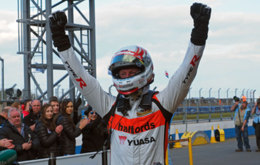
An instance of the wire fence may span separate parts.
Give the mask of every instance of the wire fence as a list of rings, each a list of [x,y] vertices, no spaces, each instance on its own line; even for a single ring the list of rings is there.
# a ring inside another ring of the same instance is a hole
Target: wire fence
[[[211,87],[207,91],[204,89],[203,95],[202,92],[203,88],[199,89],[196,94],[192,93],[191,88],[186,98],[182,103],[177,109],[174,114],[172,121],[174,123],[182,123],[207,122],[227,120],[233,120],[234,112],[229,111],[231,107],[234,103],[233,96],[238,96],[240,99],[242,96],[246,96],[249,108],[253,107],[255,100],[255,90],[251,89],[245,90],[247,89],[240,90],[236,88],[231,91],[229,87],[225,92],[225,96],[221,91],[221,88],[218,89],[215,95]],[[205,95],[205,91],[209,92]],[[206,97],[202,97],[206,95],[208,96]]]

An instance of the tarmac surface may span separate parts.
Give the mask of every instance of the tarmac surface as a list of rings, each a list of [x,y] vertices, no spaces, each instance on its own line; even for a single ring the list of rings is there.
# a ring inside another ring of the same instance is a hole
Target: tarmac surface
[[[228,139],[224,142],[209,144],[197,146],[192,146],[193,160],[193,165],[260,165],[260,152],[255,152],[256,148],[257,149],[256,145],[255,136],[251,136],[249,137],[249,141],[251,148],[252,152],[246,152],[244,148],[244,152],[235,152],[235,149],[237,149],[237,142],[235,138],[229,139]],[[180,148],[176,148],[170,149],[170,154],[173,165],[189,165],[189,156],[188,147],[187,146]]]

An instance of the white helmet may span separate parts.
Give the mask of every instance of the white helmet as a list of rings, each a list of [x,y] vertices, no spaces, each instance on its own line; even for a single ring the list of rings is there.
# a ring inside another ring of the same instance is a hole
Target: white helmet
[[[152,83],[154,79],[153,66],[152,60],[149,54],[144,48],[137,46],[128,46],[122,48],[117,52],[114,55],[111,61],[111,63],[109,67],[109,71],[111,72],[114,85],[119,93],[124,95],[128,95],[133,93],[146,86]],[[131,77],[125,78],[120,78],[119,75],[119,71],[126,68],[130,68],[132,67],[136,67],[140,69],[142,71]]]

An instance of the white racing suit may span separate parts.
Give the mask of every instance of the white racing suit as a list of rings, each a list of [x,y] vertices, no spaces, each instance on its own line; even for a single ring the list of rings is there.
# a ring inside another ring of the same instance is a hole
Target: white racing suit
[[[196,74],[199,62],[201,58],[204,48],[204,46],[197,46],[190,42],[189,46],[184,59],[182,63],[176,72],[170,79],[167,87],[153,96],[153,100],[157,100],[157,104],[153,101],[149,110],[142,111],[142,110],[139,106],[141,98],[135,101],[130,101],[131,110],[128,111],[128,115],[124,116],[115,108],[115,114],[110,116],[108,124],[111,131],[111,165],[167,165],[166,159],[167,155],[168,133],[169,123],[172,115],[188,93],[190,86]],[[83,67],[80,62],[74,54],[73,49],[71,48],[59,53],[62,60],[72,80],[90,105],[102,116],[107,115],[115,103],[116,101],[116,97],[110,95],[104,91],[96,79],[89,74]]]

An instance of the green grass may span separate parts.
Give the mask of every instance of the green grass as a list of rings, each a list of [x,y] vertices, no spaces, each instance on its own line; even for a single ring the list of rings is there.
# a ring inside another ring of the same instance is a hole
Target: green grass
[[[199,114],[198,117],[199,115],[199,119],[209,119],[209,118],[211,114],[211,119],[217,119],[221,117],[221,113],[213,113],[209,114]],[[173,119],[174,120],[181,120],[185,119],[185,115],[184,117],[185,114],[177,114],[179,115],[175,115]],[[233,113],[231,112],[224,112],[226,113],[222,113],[222,118],[229,118],[230,116],[230,119],[233,115]],[[197,114],[188,114],[187,117],[188,120],[195,120],[197,119]]]

